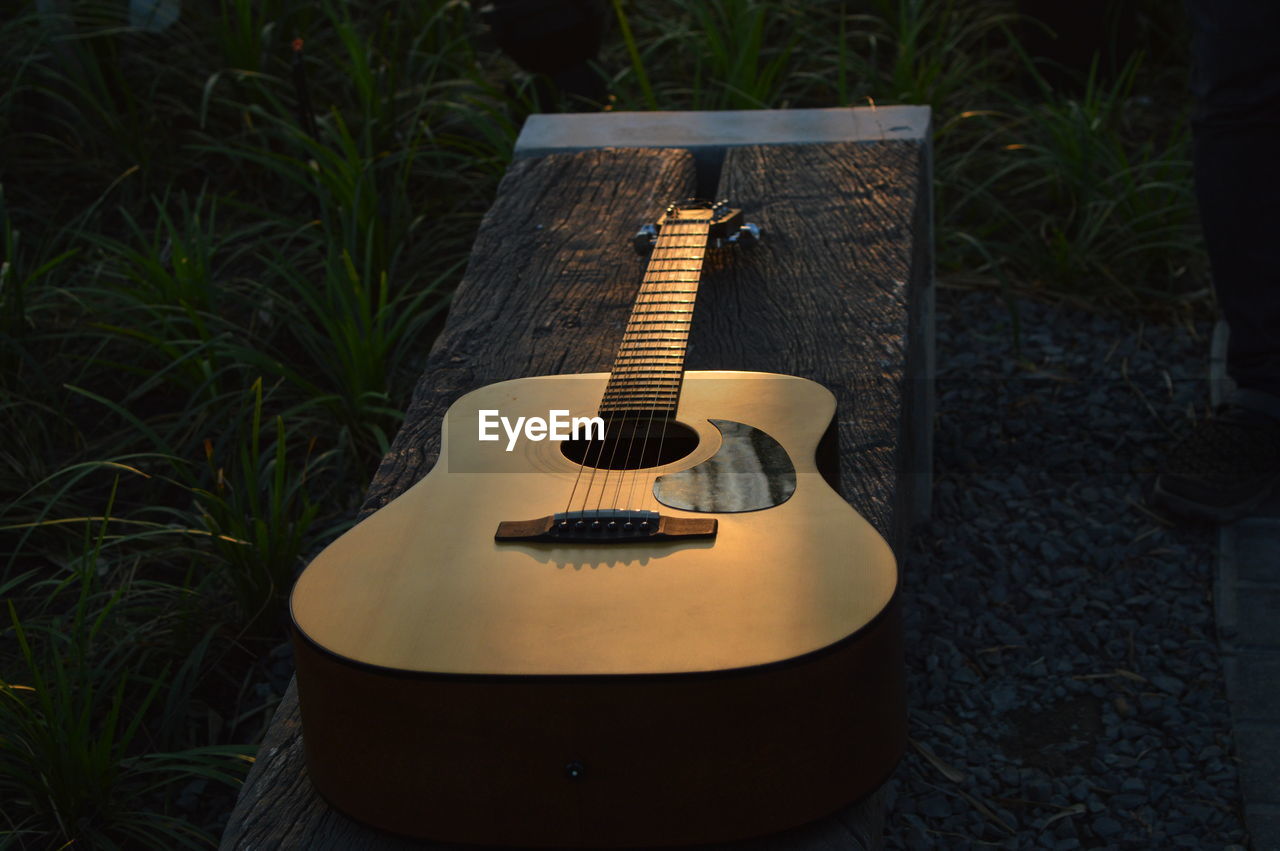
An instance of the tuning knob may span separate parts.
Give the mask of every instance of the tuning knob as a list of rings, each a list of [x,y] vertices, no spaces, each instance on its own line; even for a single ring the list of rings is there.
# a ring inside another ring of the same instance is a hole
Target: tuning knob
[[[658,233],[658,227],[654,224],[644,224],[632,238],[632,244],[637,253],[643,255],[651,252],[656,244]]]
[[[759,243],[761,236],[761,231],[758,225],[751,223],[747,223],[740,226],[737,233],[730,237],[728,241],[732,244],[747,247],[751,247]]]

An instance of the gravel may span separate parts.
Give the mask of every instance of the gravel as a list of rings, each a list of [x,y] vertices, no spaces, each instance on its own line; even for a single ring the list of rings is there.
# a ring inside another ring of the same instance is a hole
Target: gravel
[[[1238,781],[1212,607],[1213,529],[1168,526],[1142,508],[1142,486],[1161,450],[1207,400],[1208,325],[1168,326],[1030,303],[1020,303],[1021,352],[1015,352],[1008,308],[992,293],[939,292],[937,407],[933,518],[918,530],[903,566],[911,740],[905,760],[888,786],[888,848],[1224,848],[1244,842]]]

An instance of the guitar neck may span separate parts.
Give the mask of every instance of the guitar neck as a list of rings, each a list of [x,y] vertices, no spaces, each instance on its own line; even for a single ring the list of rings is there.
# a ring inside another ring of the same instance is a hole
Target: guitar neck
[[[689,333],[711,225],[711,213],[704,216],[668,220],[659,234],[612,369],[600,407],[601,414],[616,416],[632,413],[645,416],[674,417],[679,400]]]

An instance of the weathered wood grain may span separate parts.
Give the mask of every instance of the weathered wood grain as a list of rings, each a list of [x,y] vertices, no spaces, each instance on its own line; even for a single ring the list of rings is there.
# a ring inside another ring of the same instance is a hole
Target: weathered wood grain
[[[700,288],[688,362],[689,369],[731,368],[783,372],[818,381],[837,395],[842,495],[901,553],[908,524],[927,515],[931,422],[928,356],[933,335],[925,320],[931,315],[932,273],[927,146],[911,141],[741,147],[728,150],[718,195],[733,199],[764,232],[764,241],[746,257],[725,257]]]
[[[764,246],[714,265],[701,292],[691,340],[689,368],[753,369],[794,374],[820,381],[835,391],[840,405],[841,466],[845,497],[894,544],[900,542],[910,495],[899,483],[910,468],[910,450],[903,450],[906,418],[914,416],[909,376],[922,369],[917,317],[910,316],[909,304],[928,280],[928,252],[913,244],[913,234],[928,223],[926,149],[920,144],[889,142],[863,145],[782,146],[733,149],[727,156],[721,190],[767,230]],[[445,328],[434,346],[400,431],[370,486],[364,510],[376,510],[426,474],[438,456],[440,420],[451,401],[476,386],[520,376],[607,370],[645,264],[630,249],[628,236],[670,201],[689,194],[694,182],[693,158],[683,150],[625,149],[547,156],[513,163],[481,228]],[[362,827],[331,809],[316,794],[305,777],[296,694],[291,686],[276,715],[223,838],[222,849],[311,848],[376,849],[459,847],[411,842]],[[826,851],[881,847],[883,801],[878,795],[825,819],[784,834],[732,846],[735,851]]]

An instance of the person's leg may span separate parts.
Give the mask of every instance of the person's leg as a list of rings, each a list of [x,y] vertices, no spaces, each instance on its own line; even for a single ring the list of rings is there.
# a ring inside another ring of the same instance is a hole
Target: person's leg
[[[1193,33],[1194,159],[1196,190],[1217,299],[1230,330],[1228,371],[1240,388],[1268,394],[1280,406],[1280,4],[1270,0],[1187,0]],[[1254,394],[1241,394],[1246,401]]]
[[[1152,486],[1152,503],[1175,514],[1227,523],[1251,510],[1280,483],[1280,4],[1269,0],[1186,0],[1193,31],[1194,157],[1196,191],[1216,295],[1230,332],[1227,369],[1239,388],[1228,406],[1194,428],[1168,453]]]

